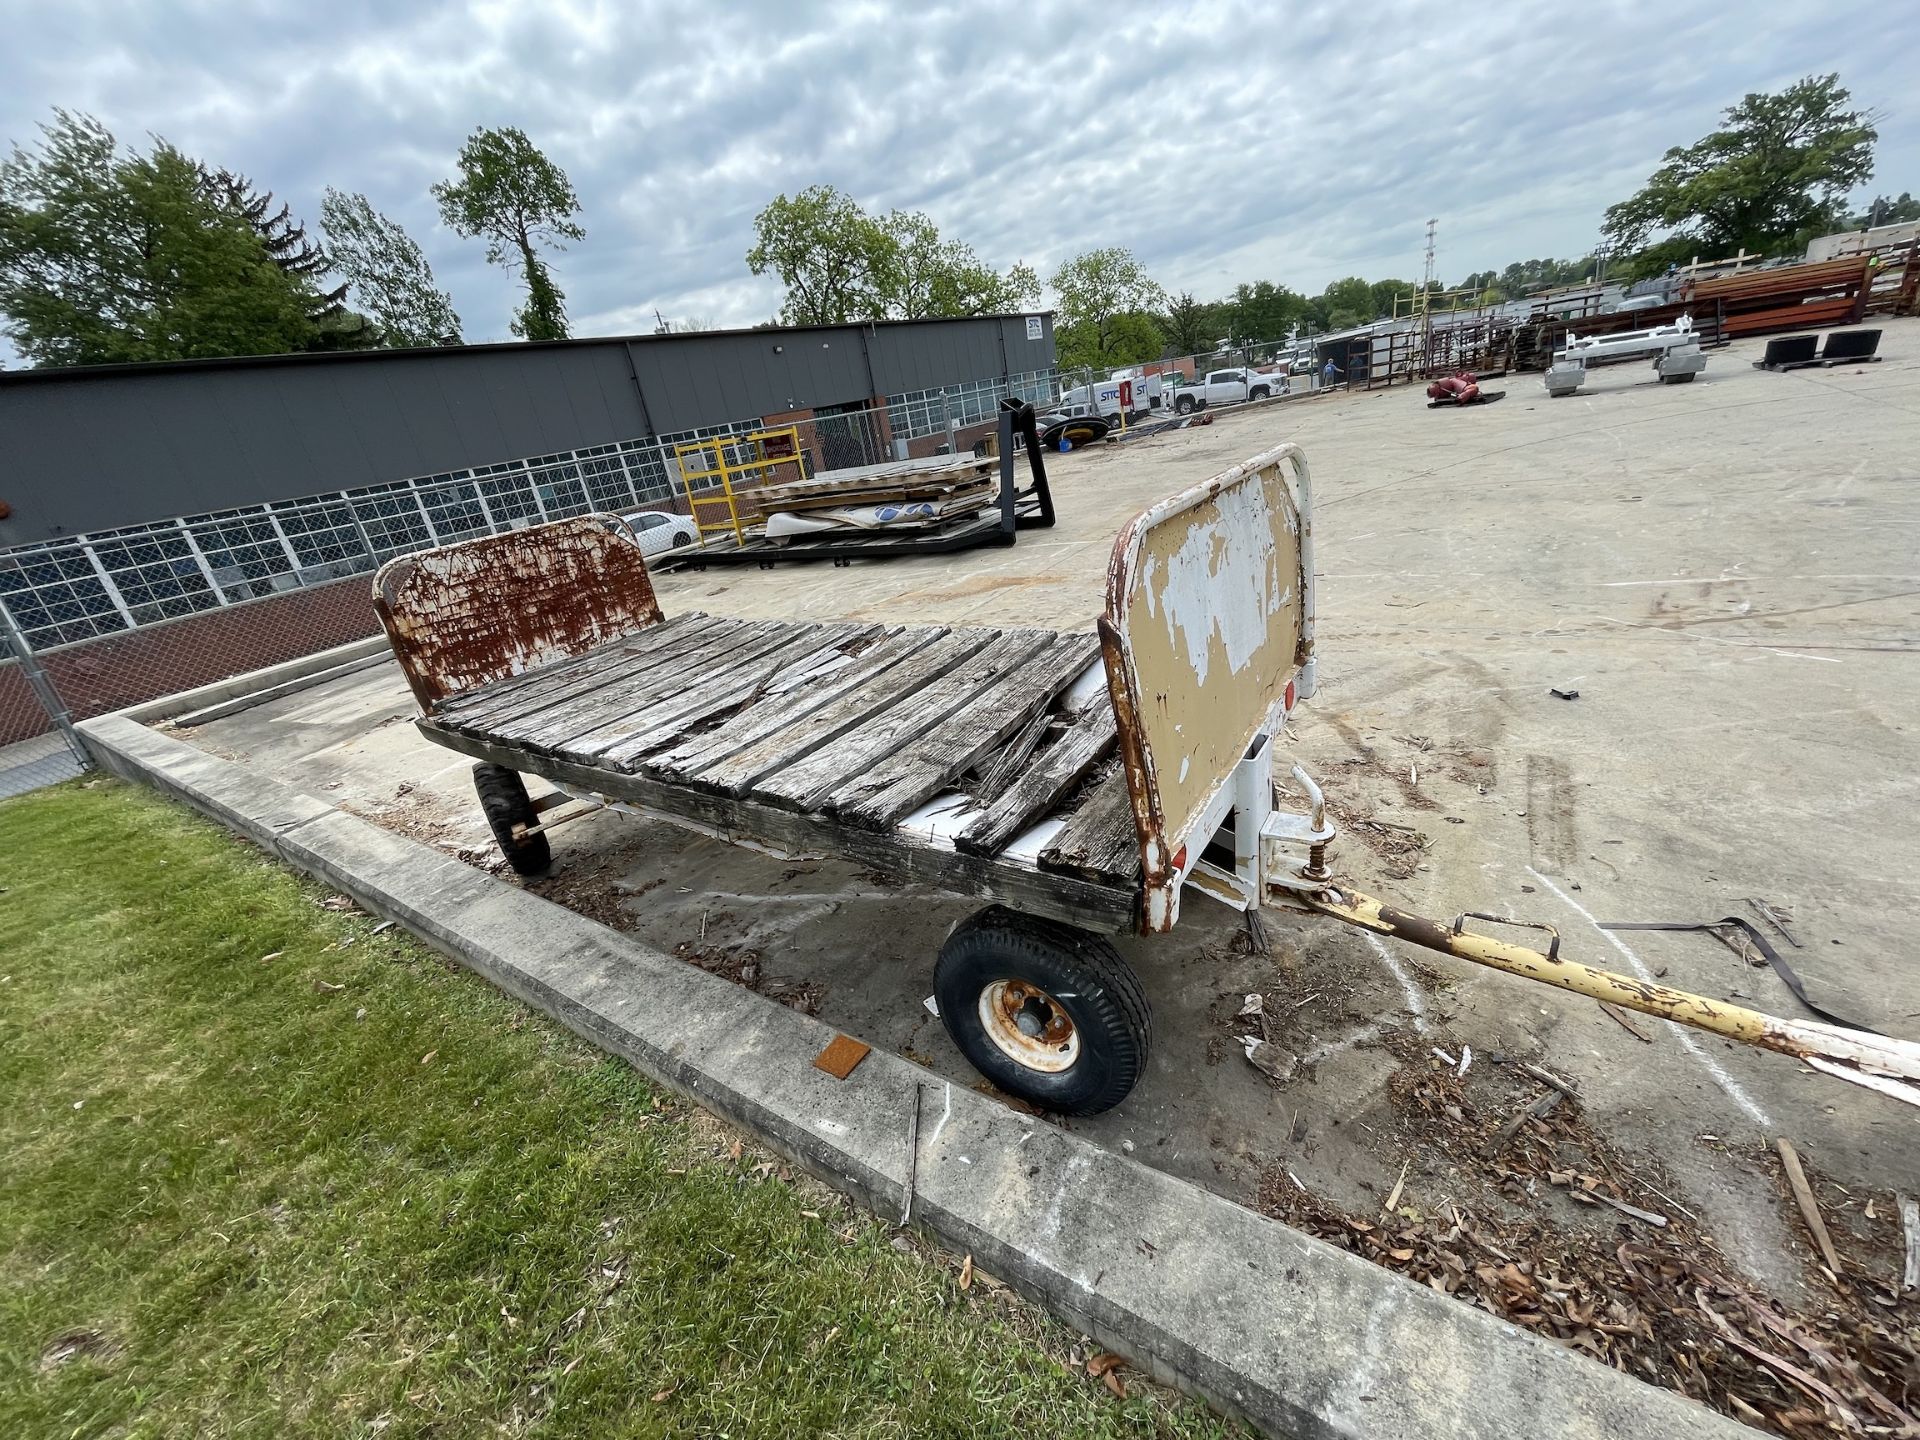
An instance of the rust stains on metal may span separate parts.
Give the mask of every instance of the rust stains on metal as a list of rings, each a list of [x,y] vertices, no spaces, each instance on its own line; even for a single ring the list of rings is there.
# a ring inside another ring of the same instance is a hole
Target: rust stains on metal
[[[1379,909],[1379,918],[1388,933],[1428,948],[1451,952],[1455,936],[1448,928],[1424,917],[1382,905]]]
[[[608,515],[587,515],[399,557],[380,569],[373,583],[374,605],[413,693],[426,714],[452,696],[551,661],[579,655],[659,622],[662,618],[642,553],[621,521]]]

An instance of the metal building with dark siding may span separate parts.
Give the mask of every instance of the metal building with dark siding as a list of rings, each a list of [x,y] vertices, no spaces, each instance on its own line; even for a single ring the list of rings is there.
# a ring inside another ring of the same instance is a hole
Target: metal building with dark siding
[[[978,420],[1000,393],[1044,391],[1056,362],[1051,315],[1009,316],[328,354],[0,372],[0,536],[0,550],[156,522],[518,465],[614,445],[652,485],[654,453],[677,437],[866,406],[899,422],[885,426],[889,444],[925,438],[926,396],[940,393],[945,413],[962,422]]]

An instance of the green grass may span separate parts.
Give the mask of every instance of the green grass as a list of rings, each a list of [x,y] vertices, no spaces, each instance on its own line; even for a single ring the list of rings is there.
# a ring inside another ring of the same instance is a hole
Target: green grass
[[[890,1230],[804,1180],[789,1180],[710,1120],[391,929],[377,936],[367,915],[325,909],[327,894],[183,809],[112,781],[49,789],[0,807],[0,1436],[593,1435],[1101,1436],[1223,1434],[1219,1420],[1148,1386],[1121,1403],[1066,1363],[1075,1336],[986,1282],[961,1292],[948,1259],[894,1249]]]

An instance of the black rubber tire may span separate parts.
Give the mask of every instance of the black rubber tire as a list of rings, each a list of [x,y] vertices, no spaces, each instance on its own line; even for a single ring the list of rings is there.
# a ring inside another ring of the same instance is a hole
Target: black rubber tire
[[[677,533],[672,539],[670,548],[683,548],[692,544],[692,537],[682,533]]]
[[[1196,408],[1196,402],[1189,396],[1182,395],[1176,397],[1174,409],[1178,415],[1187,415],[1192,413]]]
[[[549,870],[552,862],[548,836],[544,833],[515,840],[513,825],[530,826],[537,823],[537,815],[520,774],[503,766],[483,762],[474,766],[473,775],[476,792],[492,833],[504,857],[515,872],[524,876],[538,876]]]
[[[1269,398],[1271,393],[1269,388],[1265,387],[1256,387],[1249,392],[1249,401],[1258,400],[1263,400]]]
[[[1144,1071],[1151,1045],[1150,1011],[1138,978],[1107,940],[1073,927],[993,905],[957,925],[942,946],[935,971],[935,996],[943,1026],[970,1063],[998,1088],[1044,1110],[1069,1115],[1091,1115],[1109,1110],[1124,1100]],[[1046,992],[1070,1017],[1080,1038],[1080,1052],[1072,1067],[1051,1073],[1024,1065],[998,1048],[980,1019],[980,995],[1000,980],[1021,980]]]
[[[1695,372],[1684,372],[1670,375],[1665,375],[1661,377],[1663,383],[1672,384],[1678,384],[1691,383],[1695,378]]]

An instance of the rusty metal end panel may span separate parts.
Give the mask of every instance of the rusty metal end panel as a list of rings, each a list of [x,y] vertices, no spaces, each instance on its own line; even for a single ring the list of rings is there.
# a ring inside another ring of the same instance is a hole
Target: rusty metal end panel
[[[1163,931],[1174,922],[1184,851],[1208,841],[1195,830],[1255,738],[1284,712],[1286,688],[1312,651],[1310,544],[1303,532],[1303,513],[1311,505],[1307,464],[1297,445],[1274,448],[1151,507],[1130,521],[1117,538],[1108,568],[1106,607],[1099,631],[1142,852],[1146,929]]]
[[[623,521],[596,513],[399,557],[383,566],[373,581],[374,607],[424,714],[455,695],[552,661],[582,654],[663,619],[642,553]]]

